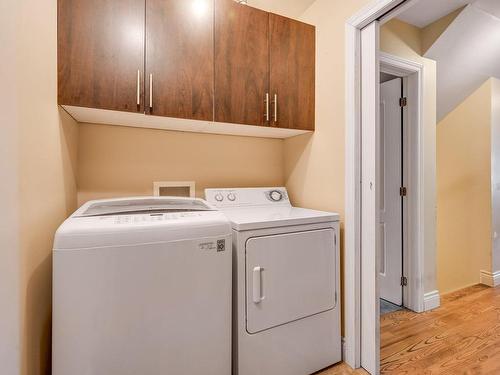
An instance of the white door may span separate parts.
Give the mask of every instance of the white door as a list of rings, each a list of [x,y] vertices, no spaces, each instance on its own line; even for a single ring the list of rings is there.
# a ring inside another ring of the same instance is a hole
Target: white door
[[[251,238],[246,243],[246,287],[247,331],[251,334],[332,309],[336,306],[337,277],[336,272],[336,236],[334,228],[327,229]]]
[[[402,185],[402,113],[400,102],[402,90],[402,78],[397,78],[381,84],[380,91],[380,201],[380,221],[379,225],[380,231],[379,239],[380,243],[379,272],[380,297],[394,304],[402,305],[402,288],[401,284],[402,270],[402,250],[403,246],[402,239],[402,198],[400,192]]]
[[[379,200],[380,166],[379,159],[380,133],[379,96],[380,86],[378,81],[380,64],[379,57],[379,22],[375,21],[361,30],[361,78],[361,162],[361,189],[360,193],[361,205],[361,235],[360,239],[361,295],[361,346],[360,359],[362,367],[372,374],[378,374],[380,367],[380,340],[379,297],[378,260],[380,253],[378,223],[379,225]]]

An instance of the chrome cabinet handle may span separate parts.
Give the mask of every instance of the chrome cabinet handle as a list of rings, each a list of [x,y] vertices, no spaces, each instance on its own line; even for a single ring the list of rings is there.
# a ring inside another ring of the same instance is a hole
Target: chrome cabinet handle
[[[265,102],[266,109],[265,110],[265,121],[268,122],[269,122],[270,118],[270,97],[269,93],[266,93]]]
[[[137,106],[140,106],[140,70],[137,70]]]
[[[151,72],[149,79],[149,106],[151,110],[153,107],[153,75]]]
[[[274,102],[273,100],[274,106],[274,122],[277,123],[278,121],[278,96],[276,93],[274,96]]]

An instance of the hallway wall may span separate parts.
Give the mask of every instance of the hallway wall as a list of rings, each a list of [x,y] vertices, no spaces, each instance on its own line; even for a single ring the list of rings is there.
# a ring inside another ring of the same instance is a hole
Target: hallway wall
[[[437,216],[438,250],[437,255],[439,289],[443,293],[449,292],[479,283],[480,270],[491,270],[491,222],[492,218],[491,181],[491,108],[492,80],[488,80],[477,90],[444,118],[437,126],[437,177],[438,195]]]

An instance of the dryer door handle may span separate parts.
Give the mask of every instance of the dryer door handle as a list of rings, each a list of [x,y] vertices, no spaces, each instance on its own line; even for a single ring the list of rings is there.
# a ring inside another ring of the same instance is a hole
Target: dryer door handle
[[[261,267],[254,267],[253,272],[253,302],[256,304],[260,303],[264,298],[262,295],[262,271],[265,269]]]

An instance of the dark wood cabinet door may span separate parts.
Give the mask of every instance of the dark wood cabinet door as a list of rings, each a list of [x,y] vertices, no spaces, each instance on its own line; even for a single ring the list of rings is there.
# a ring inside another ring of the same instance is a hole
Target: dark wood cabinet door
[[[214,9],[213,0],[146,0],[146,93],[147,113],[154,115],[201,120],[213,120],[214,74]]]
[[[58,0],[58,104],[135,112],[143,110],[144,56],[145,0]]]
[[[315,124],[315,27],[301,22],[277,15],[270,14],[270,66],[271,94],[273,101],[272,106],[272,125],[277,127],[307,130],[314,130]]]
[[[247,6],[238,4],[233,0],[216,0],[215,19],[215,120],[219,122],[235,123],[253,125],[267,125],[265,99],[269,89],[269,13]]]

